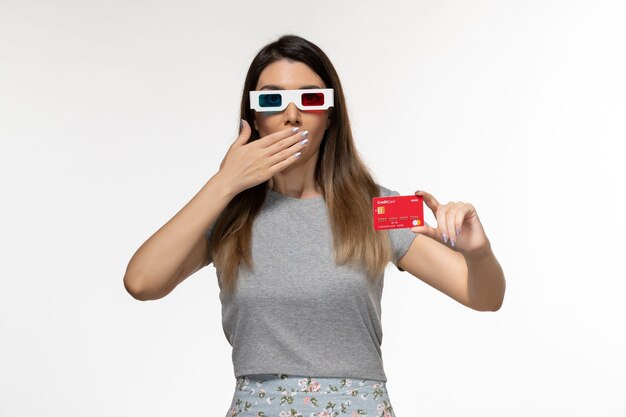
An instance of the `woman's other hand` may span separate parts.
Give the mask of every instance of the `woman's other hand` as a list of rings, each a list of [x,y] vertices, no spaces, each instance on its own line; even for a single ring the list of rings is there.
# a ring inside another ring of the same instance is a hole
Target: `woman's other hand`
[[[459,202],[450,202],[442,206],[434,196],[427,192],[423,191],[416,191],[414,195],[422,195],[425,203],[432,211],[437,221],[437,227],[433,227],[426,225],[411,228],[412,232],[423,234],[447,245],[466,256],[478,255],[490,248],[490,244],[479,219],[475,207],[469,203]]]
[[[218,175],[228,182],[237,193],[257,185],[269,179],[296,161],[300,154],[298,150],[308,145],[308,139],[304,144],[300,143],[308,136],[308,131],[302,131],[298,128],[290,127],[265,136],[248,144],[251,133],[251,128],[247,121],[242,120],[241,130],[239,135],[230,147],[220,165]]]

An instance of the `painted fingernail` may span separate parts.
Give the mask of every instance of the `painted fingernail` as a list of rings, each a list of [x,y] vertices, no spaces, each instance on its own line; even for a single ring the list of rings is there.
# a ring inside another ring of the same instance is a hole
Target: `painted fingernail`
[[[456,234],[457,236],[460,235],[460,228],[456,228]]]
[[[291,132],[294,133],[298,132],[300,128],[299,127],[295,127],[291,129]]]
[[[305,139],[303,140],[299,143],[303,146],[307,144],[308,143],[308,139]]]
[[[297,152],[294,154],[295,158],[299,158],[301,156],[301,152]]]
[[[454,247],[455,245],[455,241],[453,238],[451,241],[451,246]]]
[[[309,134],[310,133],[306,130],[302,132],[301,131],[301,135],[303,138],[307,138]]]
[[[446,233],[443,233],[443,237],[444,243],[447,243],[448,241],[448,237]]]

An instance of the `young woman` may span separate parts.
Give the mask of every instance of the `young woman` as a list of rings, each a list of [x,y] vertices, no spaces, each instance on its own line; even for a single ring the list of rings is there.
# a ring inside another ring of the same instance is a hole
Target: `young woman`
[[[373,226],[372,197],[400,195],[376,183],[358,155],[353,140],[343,91],[335,69],[320,47],[298,36],[285,35],[261,49],[250,65],[244,85],[241,107],[240,133],[224,157],[218,170],[186,206],[142,245],[131,259],[124,280],[127,291],[140,301],[163,298],[183,280],[212,262],[216,269],[221,298],[223,331],[233,348],[232,357],[236,381],[235,390],[227,416],[334,416],[339,414],[394,417],[386,385],[382,356],[381,300],[385,267],[391,262],[468,307],[482,311],[497,311],[502,304],[506,281],[472,204],[453,201],[443,206],[426,191],[416,191],[436,216],[438,225],[376,231]]]

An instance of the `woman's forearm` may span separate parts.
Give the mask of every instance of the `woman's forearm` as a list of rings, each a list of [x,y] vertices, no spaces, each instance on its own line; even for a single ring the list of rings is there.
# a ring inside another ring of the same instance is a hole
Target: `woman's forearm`
[[[471,256],[465,256],[468,269],[468,292],[472,308],[481,311],[497,311],[502,305],[505,293],[506,283],[502,268],[489,246],[486,250],[478,254]]]
[[[137,299],[146,300],[161,298],[174,288],[179,283],[181,271],[188,271],[197,270],[202,262],[202,256],[206,259],[206,255],[201,253],[200,248],[207,248],[206,244],[203,240],[210,227],[234,196],[229,183],[216,174],[201,189],[180,211],[139,247],[129,262],[124,278],[124,284],[128,292]],[[192,261],[195,265],[186,265]]]

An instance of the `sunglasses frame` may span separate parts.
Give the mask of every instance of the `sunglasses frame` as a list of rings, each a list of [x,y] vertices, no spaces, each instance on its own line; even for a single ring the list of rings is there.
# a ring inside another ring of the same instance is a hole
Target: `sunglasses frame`
[[[282,111],[292,102],[301,110],[305,111],[310,110],[325,110],[330,107],[334,107],[334,89],[330,88],[324,89],[308,89],[286,90],[267,90],[251,91],[249,92],[250,102],[250,108],[259,112],[269,112]],[[301,102],[301,95],[304,93],[322,93],[324,96],[324,105],[320,106],[303,106]],[[271,107],[260,107],[260,96],[264,94],[281,94],[282,102],[281,106]]]

